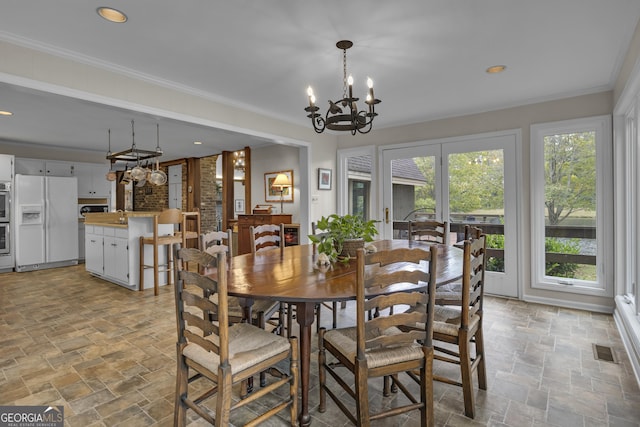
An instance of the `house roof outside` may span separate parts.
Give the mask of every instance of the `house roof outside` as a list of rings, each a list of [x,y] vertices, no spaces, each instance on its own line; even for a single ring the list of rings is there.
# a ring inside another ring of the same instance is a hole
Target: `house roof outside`
[[[392,178],[397,179],[415,181],[415,185],[423,185],[427,180],[423,173],[419,169],[413,159],[408,158],[406,159],[399,159],[392,161]],[[350,172],[371,175],[371,156],[357,156],[348,158],[348,169]]]

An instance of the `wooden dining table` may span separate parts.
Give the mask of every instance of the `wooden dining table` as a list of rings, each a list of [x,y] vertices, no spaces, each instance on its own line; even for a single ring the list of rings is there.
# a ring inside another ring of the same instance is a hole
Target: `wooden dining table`
[[[329,267],[318,267],[317,262],[317,254],[312,244],[285,247],[283,250],[272,250],[232,257],[229,272],[228,294],[239,297],[240,304],[244,306],[246,318],[251,318],[251,309],[254,299],[264,299],[284,302],[296,305],[296,318],[299,328],[301,400],[299,423],[303,427],[311,424],[308,401],[312,327],[314,321],[316,304],[324,302],[354,300],[356,295],[355,282],[355,259],[346,264],[338,262]],[[402,240],[381,240],[372,243],[379,251],[405,247],[427,247],[434,245],[438,247],[436,286],[440,286],[459,279],[462,273],[462,249],[440,244]]]

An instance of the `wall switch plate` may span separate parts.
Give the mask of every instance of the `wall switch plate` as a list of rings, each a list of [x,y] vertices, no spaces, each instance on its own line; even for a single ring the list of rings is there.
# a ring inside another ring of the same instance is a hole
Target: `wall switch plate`
[[[317,195],[312,195],[311,198],[312,203],[316,204],[319,203],[319,196]]]

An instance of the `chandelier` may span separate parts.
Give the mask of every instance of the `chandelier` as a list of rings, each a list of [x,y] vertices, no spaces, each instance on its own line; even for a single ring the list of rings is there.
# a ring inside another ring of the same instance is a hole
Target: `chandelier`
[[[336,43],[336,47],[343,50],[343,98],[335,102],[329,100],[329,107],[324,118],[318,113],[319,107],[315,105],[316,98],[310,85],[307,90],[309,105],[304,110],[309,113],[306,117],[310,118],[315,131],[320,134],[326,129],[337,131],[350,131],[353,136],[357,133],[365,134],[371,131],[373,121],[377,114],[374,106],[382,101],[375,98],[373,90],[373,82],[371,78],[367,78],[368,92],[365,102],[369,108],[358,111],[357,102],[360,98],[354,98],[352,93],[353,79],[351,75],[347,76],[347,66],[346,51],[354,45],[350,40],[343,40]]]

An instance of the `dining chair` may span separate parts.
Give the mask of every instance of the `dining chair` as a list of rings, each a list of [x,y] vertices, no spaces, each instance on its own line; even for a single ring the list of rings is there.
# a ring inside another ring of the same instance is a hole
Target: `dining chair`
[[[456,378],[434,375],[435,380],[462,387],[465,412],[466,417],[474,418],[475,412],[473,381],[473,375],[477,373],[479,389],[486,390],[487,385],[483,336],[483,302],[486,260],[486,237],[483,233],[476,238],[472,238],[464,241],[463,246],[464,255],[461,290],[461,299],[460,303],[445,305],[436,305],[433,331],[435,359],[460,366],[461,376],[461,382]],[[472,236],[478,231],[472,231]]]
[[[439,243],[447,244],[448,240],[449,226],[447,221],[442,222],[434,220],[421,220],[417,221],[408,221],[408,240],[425,240],[432,241]]]
[[[272,328],[271,332],[283,335],[284,326],[280,322],[280,317],[278,313],[280,308],[281,303],[262,299],[256,299],[251,308],[251,323],[263,329],[267,330],[268,324]],[[229,264],[232,258],[233,248],[232,229],[225,231],[213,231],[201,234],[201,246],[203,251],[213,256],[221,252],[225,253]],[[230,317],[234,322],[239,322],[244,320],[244,311],[237,297],[229,296],[228,301]],[[260,383],[263,387],[266,381],[265,374],[261,372],[260,377]]]
[[[139,237],[139,291],[144,290],[144,271],[152,267],[154,276],[154,295],[159,295],[159,272],[166,272],[167,276],[167,284],[170,285],[172,280],[173,255],[171,251],[171,245],[175,243],[183,243],[183,235],[179,232],[179,228],[183,221],[182,213],[180,209],[173,208],[164,210],[153,217],[153,232],[151,236],[145,235]],[[152,264],[145,264],[145,245],[149,245],[153,246],[153,257]],[[160,247],[166,247],[166,263],[162,264],[159,263],[159,251]],[[172,225],[171,232],[160,232],[159,229],[162,224]]]
[[[357,250],[356,285],[356,327],[330,329],[321,328],[318,337],[319,387],[320,391],[319,412],[326,412],[326,394],[330,397],[348,418],[356,425],[369,425],[372,421],[415,410],[420,410],[419,420],[422,426],[433,426],[433,352],[432,333],[434,309],[435,283],[437,268],[437,247],[387,250],[366,254],[362,248]],[[377,412],[371,413],[369,394],[369,379],[390,376],[393,382],[404,394],[409,401],[394,398],[394,404],[381,402]],[[419,372],[419,398],[413,395],[399,374],[412,372]],[[367,312],[377,309],[382,311],[394,305],[404,305],[410,308],[409,312],[390,314],[368,320]],[[327,384],[327,374],[347,392],[339,393]],[[355,399],[356,416],[344,401],[348,395]],[[400,284],[406,286],[413,284],[406,292],[393,290]],[[347,375],[351,375],[355,381],[352,387]],[[419,322],[424,326],[420,330],[414,326]]]
[[[446,284],[437,288],[436,293],[436,305],[461,305],[462,285],[460,281]],[[483,233],[482,229],[474,226],[471,226],[467,224],[464,229],[464,240],[474,239],[478,239]]]
[[[256,226],[250,226],[250,242],[251,251],[254,255],[257,253],[268,250],[280,250],[280,255],[283,256],[285,244],[284,235],[284,224],[264,224]],[[279,319],[278,323],[281,329],[283,328],[287,330],[287,335],[291,337],[291,328],[293,321],[292,307],[280,301],[279,306]]]
[[[251,410],[243,413],[237,424],[255,426],[261,424],[284,409],[289,408],[290,425],[297,425],[298,405],[299,360],[297,338],[286,338],[266,331],[249,323],[232,323],[229,317],[230,312],[227,291],[227,283],[226,252],[219,252],[214,256],[194,248],[182,248],[178,245],[174,245],[176,264],[175,302],[178,338],[177,345],[177,372],[175,398],[174,426],[187,426],[187,410],[191,409],[210,424],[220,426],[229,426],[232,411],[250,404]],[[241,399],[234,396],[234,386],[268,369],[279,373],[270,383]],[[183,265],[190,262],[217,269],[214,277],[183,269]],[[201,403],[214,398],[216,413],[212,414]],[[200,377],[212,382],[212,388],[204,389]],[[246,419],[251,413],[269,407],[250,421]],[[199,384],[189,386],[196,379]],[[190,370],[195,373],[190,379]]]

